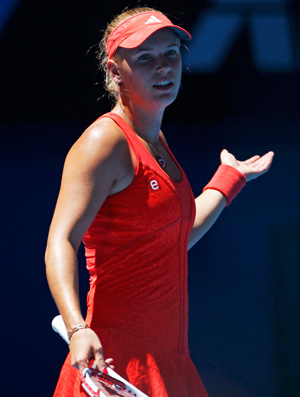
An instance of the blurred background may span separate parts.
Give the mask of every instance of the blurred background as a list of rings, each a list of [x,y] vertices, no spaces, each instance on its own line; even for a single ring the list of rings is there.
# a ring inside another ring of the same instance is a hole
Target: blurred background
[[[67,346],[51,329],[51,320],[58,313],[46,283],[43,258],[49,226],[57,197],[64,160],[69,149],[85,128],[111,106],[102,87],[102,74],[98,71],[95,55],[102,31],[110,20],[127,6],[145,5],[158,8],[192,33],[193,39],[183,51],[184,65],[182,88],[177,101],[166,110],[163,129],[170,146],[188,175],[195,195],[199,194],[218,166],[220,152],[224,147],[242,159],[271,150],[275,151],[275,160],[270,172],[256,181],[251,182],[224,212],[216,225],[189,253],[189,289],[190,299],[189,340],[191,355],[211,397],[273,397],[300,396],[300,296],[299,292],[300,258],[300,165],[300,8],[298,0],[210,0],[204,1],[150,0],[145,3],[133,1],[64,0],[0,0],[0,108],[1,218],[2,261],[0,282],[1,322],[1,396],[47,397],[52,395],[61,366],[68,350]],[[82,305],[84,309],[88,278],[81,249],[79,254]]]

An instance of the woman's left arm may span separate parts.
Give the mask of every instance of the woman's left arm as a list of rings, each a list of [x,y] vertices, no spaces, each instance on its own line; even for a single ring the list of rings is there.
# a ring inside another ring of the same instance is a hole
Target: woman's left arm
[[[227,198],[218,190],[208,185],[207,189],[195,199],[196,213],[194,224],[190,235],[188,248],[190,248],[197,243],[216,221],[228,202],[228,196]],[[262,175],[268,171],[273,161],[274,153],[270,151],[261,157],[257,155],[250,158],[244,161],[239,161],[230,153],[225,148],[221,153],[220,157],[221,159],[221,164],[232,167],[244,175],[246,182],[254,179]]]

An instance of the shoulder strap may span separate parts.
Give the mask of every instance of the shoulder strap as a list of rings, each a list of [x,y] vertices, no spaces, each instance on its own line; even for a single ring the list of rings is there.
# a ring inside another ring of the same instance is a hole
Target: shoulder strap
[[[139,141],[135,133],[134,132],[122,117],[115,113],[109,112],[110,113],[103,114],[99,119],[106,117],[109,118],[115,122],[124,133],[131,143],[135,142],[139,142]]]
[[[140,164],[141,160],[144,159],[144,154],[146,150],[140,141],[135,133],[122,117],[115,113],[110,112],[101,116],[99,119],[106,117],[109,118],[114,121],[117,125],[123,132],[127,138],[128,142],[134,153],[137,161],[137,165]]]

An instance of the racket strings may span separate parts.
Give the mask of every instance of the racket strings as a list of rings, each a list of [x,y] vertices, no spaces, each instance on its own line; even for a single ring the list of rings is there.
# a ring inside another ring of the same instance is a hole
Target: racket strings
[[[126,397],[130,396],[133,397],[136,395],[135,394],[128,392],[124,386],[123,386],[120,381],[120,384],[115,381],[114,382],[110,379],[108,378],[104,375],[96,374],[98,375],[91,376],[91,379],[101,392],[108,396],[113,396]]]

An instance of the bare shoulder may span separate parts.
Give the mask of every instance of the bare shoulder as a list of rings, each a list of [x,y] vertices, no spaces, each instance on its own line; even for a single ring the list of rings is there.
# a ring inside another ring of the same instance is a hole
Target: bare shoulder
[[[127,139],[120,129],[111,119],[103,118],[89,126],[75,143],[72,147],[68,155],[70,157],[76,156],[77,159],[88,161],[88,159],[102,161],[109,158],[111,156],[117,155],[125,154],[128,149]],[[79,154],[85,157],[78,157]]]
[[[97,185],[100,183],[110,187],[109,195],[115,193],[121,190],[128,185],[133,178],[134,174],[134,167],[132,155],[126,138],[124,134],[114,121],[108,118],[102,118],[97,121],[87,128],[84,132],[71,148],[67,156],[65,164],[65,170],[74,177],[80,174],[80,178],[86,181],[92,181]]]
[[[113,120],[107,117],[98,120],[94,123],[83,133],[82,138],[92,140],[94,144],[98,142],[101,143],[105,143],[110,146],[113,146],[126,143],[127,140],[123,132]]]
[[[129,166],[131,157],[127,140],[124,134],[114,121],[108,118],[104,118],[97,121],[87,128],[71,148],[66,159],[66,164],[73,164],[80,168],[96,170],[99,167],[112,168],[111,170],[115,175],[124,170],[124,167]]]

